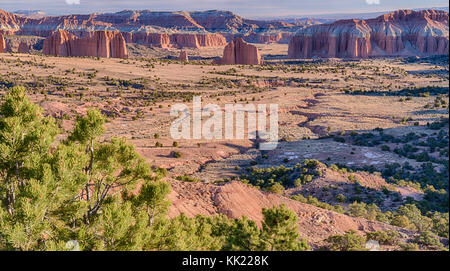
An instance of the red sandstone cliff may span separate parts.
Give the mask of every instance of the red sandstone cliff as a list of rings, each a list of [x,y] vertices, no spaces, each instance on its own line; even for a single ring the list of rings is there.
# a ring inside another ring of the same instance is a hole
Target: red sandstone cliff
[[[227,44],[223,35],[230,34],[232,39],[239,36],[253,34],[257,32],[256,36],[261,36],[262,42],[270,42],[277,39],[276,34],[264,34],[266,30],[273,31],[278,29],[294,28],[298,26],[281,22],[250,20],[245,19],[230,12],[216,10],[197,12],[168,12],[136,11],[130,10],[114,13],[54,16],[39,18],[26,18],[0,10],[0,33],[48,37],[55,31],[59,29],[66,30],[73,34],[80,36],[88,32],[103,30],[121,31],[128,43],[134,42],[154,46],[179,48],[184,47],[200,47],[223,46]],[[260,38],[252,38],[251,42],[257,42]]]
[[[21,43],[20,41],[17,52],[19,53],[23,53],[26,54],[30,52],[30,45],[25,42],[22,41]]]
[[[363,58],[371,56],[418,55],[447,55],[449,48],[449,17],[448,12],[435,10],[425,10],[421,11],[401,10],[392,13],[386,14],[374,19],[366,20],[343,20],[330,24],[312,26],[298,32],[290,41],[288,54],[290,58],[309,58],[314,56],[325,57],[340,57]]]
[[[6,52],[5,51],[6,47],[6,43],[4,38],[2,34],[0,34],[0,53]]]
[[[243,37],[244,40],[248,42],[255,43],[262,43],[266,44],[271,43],[275,43],[288,44],[293,35],[292,33],[252,33],[247,36]]]
[[[47,55],[62,56],[87,56],[107,58],[127,58],[128,56],[125,39],[123,37],[121,33],[114,31],[99,31],[91,32],[84,37],[80,38],[64,30],[56,31],[44,41],[43,53]]]
[[[180,50],[180,54],[178,58],[178,59],[180,62],[184,62],[185,63],[189,61],[189,59],[186,51],[182,50],[181,52]]]
[[[181,48],[186,47],[191,48],[210,47],[223,46],[227,44],[225,37],[219,34],[211,33],[202,34],[192,33],[179,33],[173,34],[159,33],[139,32],[129,33],[123,32],[126,42],[131,43],[137,43],[149,46],[164,48]]]
[[[217,64],[230,65],[238,64],[249,65],[258,65],[262,63],[262,59],[256,46],[247,43],[241,38],[237,38],[232,41],[225,47],[223,57],[215,63]]]

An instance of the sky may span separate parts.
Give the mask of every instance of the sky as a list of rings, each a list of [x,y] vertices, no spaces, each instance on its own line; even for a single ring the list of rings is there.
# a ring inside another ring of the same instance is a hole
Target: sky
[[[173,11],[186,10],[184,11],[219,9],[220,10],[228,10],[244,17],[251,18],[310,15],[323,14],[348,13],[363,13],[368,12],[391,11],[397,9],[408,9],[434,7],[448,7],[448,0],[331,0],[130,0],[126,1],[114,0],[0,0],[0,8],[7,11],[26,10],[42,10],[51,15],[70,14],[83,14],[97,12],[114,12],[126,9],[147,9],[157,11]]]

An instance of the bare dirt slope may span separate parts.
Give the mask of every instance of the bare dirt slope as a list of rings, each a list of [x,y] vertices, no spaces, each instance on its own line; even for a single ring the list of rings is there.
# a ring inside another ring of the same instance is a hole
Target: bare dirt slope
[[[290,209],[296,212],[299,218],[299,230],[302,236],[305,237],[312,246],[320,246],[327,237],[336,234],[341,234],[349,230],[355,230],[363,234],[369,232],[380,230],[395,230],[403,233],[405,237],[413,235],[413,232],[402,229],[379,222],[370,221],[365,219],[352,217],[298,202],[276,194],[263,192],[240,182],[232,182],[220,186],[202,183],[191,183],[175,181],[171,181],[173,190],[169,198],[172,203],[170,211],[170,216],[175,217],[184,212],[187,216],[224,214],[231,218],[240,218],[244,215],[260,224],[263,218],[262,212],[262,208],[268,208],[284,204]]]

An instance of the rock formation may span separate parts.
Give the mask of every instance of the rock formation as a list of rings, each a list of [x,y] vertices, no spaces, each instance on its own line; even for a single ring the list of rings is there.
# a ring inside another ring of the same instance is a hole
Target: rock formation
[[[189,60],[188,56],[186,51],[182,50],[181,52],[180,50],[180,54],[178,60],[181,62],[187,63]]]
[[[256,43],[261,43],[266,44],[273,43],[288,44],[290,41],[293,35],[292,33],[283,33],[279,32],[281,33],[252,33],[242,38],[247,42]]]
[[[210,47],[223,46],[227,44],[225,37],[219,34],[208,33],[204,34],[192,33],[176,33],[172,34],[160,33],[137,32],[133,33],[122,33],[127,43],[135,43],[142,44],[147,46],[151,46],[163,48],[181,48],[186,47],[191,48]]]
[[[217,64],[228,65],[240,64],[247,65],[258,65],[262,63],[262,59],[256,46],[247,43],[241,38],[237,38],[232,41],[225,47],[223,57],[215,63]]]
[[[277,39],[273,34],[265,35],[266,32],[276,33],[277,29],[298,29],[298,25],[272,21],[249,20],[238,16],[231,12],[214,10],[198,12],[154,12],[146,10],[141,11],[129,10],[113,13],[100,13],[80,15],[49,16],[41,18],[29,18],[20,16],[0,10],[0,33],[9,34],[48,37],[55,31],[59,29],[65,30],[80,37],[87,32],[108,30],[121,32],[124,36],[127,43],[137,43],[166,48],[225,46],[227,42],[223,35],[231,35],[230,40],[236,37],[257,33],[262,36],[262,40],[270,40]],[[259,40],[255,38],[251,42]]]
[[[23,53],[25,54],[30,53],[30,47],[27,43],[22,41],[21,43],[20,41],[17,52],[19,53]]]
[[[436,10],[413,11],[409,10],[401,10],[383,15],[377,18],[368,20],[342,20],[331,24],[315,25],[299,31],[290,41],[288,54],[290,58],[331,57],[365,58],[372,56],[431,55],[447,55],[449,48],[449,17],[448,12]]]
[[[114,31],[100,31],[90,32],[86,37],[80,38],[64,30],[58,30],[44,41],[43,53],[47,55],[60,56],[73,56],[75,57],[86,56],[108,58],[127,58],[128,56],[125,40],[120,32]]]
[[[6,43],[4,38],[2,34],[0,34],[0,53],[6,52],[5,51],[6,47]]]

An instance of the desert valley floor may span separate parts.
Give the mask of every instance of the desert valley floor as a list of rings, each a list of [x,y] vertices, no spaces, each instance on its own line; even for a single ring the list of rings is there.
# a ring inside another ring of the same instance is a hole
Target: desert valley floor
[[[31,99],[43,108],[45,113],[58,119],[59,126],[64,130],[71,130],[77,116],[86,112],[90,108],[98,108],[108,119],[105,138],[126,137],[151,165],[168,169],[167,181],[172,185],[170,217],[185,213],[189,216],[223,214],[236,219],[244,215],[257,221],[262,219],[261,208],[284,203],[299,215],[299,231],[315,249],[329,236],[352,229],[362,232],[394,229],[401,232],[404,241],[413,237],[413,231],[341,212],[312,203],[294,199],[297,195],[314,196],[319,202],[346,207],[354,201],[376,202],[383,212],[390,211],[411,200],[420,201],[424,198],[424,190],[413,183],[389,181],[389,169],[394,169],[417,176],[426,175],[425,166],[430,164],[436,174],[448,174],[448,114],[448,97],[449,71],[448,56],[424,58],[373,58],[357,61],[341,59],[286,60],[288,46],[284,44],[257,44],[265,61],[264,65],[212,65],[210,59],[221,56],[224,47],[187,50],[190,60],[187,64],[176,60],[180,50],[152,48],[129,44],[130,59],[69,58],[11,53],[0,54],[0,96],[4,95],[8,86],[23,85],[28,88]],[[170,116],[171,105],[183,103],[192,108],[192,96],[201,96],[203,104],[212,103],[221,106],[234,103],[279,104],[279,145],[276,150],[261,152],[251,140],[173,140],[170,135],[170,125],[175,118]],[[256,168],[286,167],[290,169],[306,159],[316,159],[323,163],[322,173],[314,177],[314,181],[285,187],[281,192],[258,188]],[[239,181],[245,178],[252,186]]]

